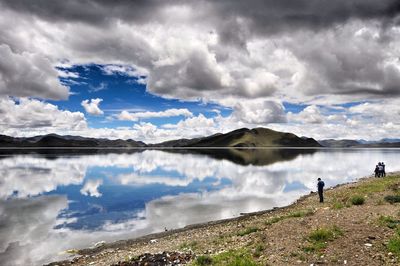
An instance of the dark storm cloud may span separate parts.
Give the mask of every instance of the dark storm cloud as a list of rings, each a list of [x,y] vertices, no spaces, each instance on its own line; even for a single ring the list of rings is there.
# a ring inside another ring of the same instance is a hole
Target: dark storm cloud
[[[40,18],[53,21],[78,21],[90,23],[102,23],[114,18],[139,21],[144,20],[148,21],[155,17],[152,16],[161,8],[170,3],[169,1],[155,0],[136,0],[132,1],[128,0],[115,0],[111,1],[105,0],[79,0],[57,1],[39,0],[35,1],[25,0],[1,0],[0,3],[7,7],[15,11],[42,17]]]
[[[66,87],[60,84],[57,78],[57,72],[53,67],[48,59],[32,53],[24,53],[18,54],[13,52],[11,48],[7,45],[0,43],[0,96],[7,95],[11,95],[21,97],[35,95],[38,97],[54,99],[66,99],[70,90]]]
[[[229,95],[245,98],[259,98],[273,96],[285,89],[283,96],[292,94],[296,97],[319,95],[397,94],[400,72],[395,63],[388,64],[397,52],[394,44],[399,41],[398,34],[386,34],[395,22],[400,19],[400,0],[258,0],[248,1],[170,0],[109,1],[103,0],[70,1],[29,0],[0,0],[0,8],[3,12],[0,21],[0,53],[11,59],[0,63],[0,95],[29,96],[56,99],[68,98],[68,88],[58,83],[56,72],[51,69],[58,59],[68,59],[73,63],[124,64],[143,70],[148,76],[147,90],[162,96],[182,99],[203,98],[222,99]],[[355,35],[363,26],[377,31],[380,37],[374,38],[375,33]],[[44,20],[51,23],[38,23]]]
[[[379,1],[373,0],[337,0],[333,1],[329,0],[265,0],[243,1],[232,1],[224,0],[222,1],[210,1],[211,5],[222,18],[236,17],[240,17],[248,20],[254,30],[261,32],[270,31],[279,31],[286,27],[309,27],[315,29],[330,26],[336,23],[343,23],[352,18],[367,19],[384,19],[396,17],[400,12],[400,2],[397,0],[383,0]]]
[[[48,20],[81,21],[91,23],[100,23],[115,18],[126,20],[142,21],[147,22],[161,19],[155,14],[166,7],[175,5],[193,7],[197,12],[214,20],[230,21],[234,22],[238,17],[249,21],[254,30],[261,32],[268,31],[276,31],[286,27],[297,27],[301,26],[315,28],[324,27],[343,22],[351,18],[369,19],[378,18],[392,18],[398,15],[400,11],[400,2],[396,0],[297,0],[270,0],[234,1],[230,0],[212,1],[208,0],[198,1],[188,1],[174,0],[170,1],[154,0],[116,0],[112,1],[106,0],[88,0],[82,1],[78,0],[60,1],[38,0],[34,1],[26,0],[0,0],[3,5],[16,11],[32,14]]]

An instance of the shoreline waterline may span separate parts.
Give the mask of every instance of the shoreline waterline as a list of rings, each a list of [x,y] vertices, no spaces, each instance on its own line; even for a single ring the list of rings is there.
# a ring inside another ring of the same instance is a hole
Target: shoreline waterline
[[[310,192],[310,193],[302,196],[290,204],[282,207],[276,207],[271,209],[248,213],[244,213],[237,217],[230,218],[189,225],[182,228],[170,230],[169,231],[150,234],[136,238],[130,239],[124,239],[109,243],[102,244],[101,246],[93,248],[86,248],[78,250],[75,254],[82,256],[91,256],[107,250],[117,250],[126,247],[136,245],[149,245],[152,241],[156,241],[168,238],[173,236],[177,238],[184,234],[194,230],[206,230],[212,227],[218,226],[222,226],[234,223],[239,224],[258,217],[271,215],[288,212],[300,205],[304,202],[311,199],[316,202],[318,201],[318,195],[314,192]],[[326,194],[347,186],[356,186],[363,182],[378,179],[371,175],[369,176],[365,176],[358,178],[354,181],[342,183],[326,189]],[[391,172],[386,175],[390,176],[400,175],[400,172]],[[62,262],[52,263],[48,265],[55,265],[61,263],[67,263],[67,261]],[[324,205],[318,206],[323,207]]]

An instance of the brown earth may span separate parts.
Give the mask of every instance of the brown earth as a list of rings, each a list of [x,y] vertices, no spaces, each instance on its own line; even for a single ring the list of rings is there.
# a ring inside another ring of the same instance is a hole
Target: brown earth
[[[121,241],[104,245],[98,248],[81,250],[77,252],[79,256],[69,261],[57,262],[50,265],[111,265],[115,264],[126,265],[147,265],[144,263],[134,264],[142,254],[148,253],[156,255],[165,251],[172,252],[180,252],[175,254],[192,254],[191,257],[202,256],[209,256],[214,259],[228,251],[232,253],[238,252],[248,254],[251,260],[260,265],[400,265],[400,239],[398,251],[388,248],[389,239],[399,238],[396,232],[400,218],[398,203],[392,204],[385,201],[384,197],[388,195],[399,195],[400,185],[400,173],[393,173],[384,178],[362,178],[358,182],[342,185],[329,189],[325,193],[325,203],[319,203],[317,194],[313,193],[303,197],[288,207],[246,215],[238,218],[192,226],[182,229],[149,236],[134,240]],[[326,239],[315,240],[315,233],[322,230],[329,235]],[[361,205],[353,205],[352,200],[356,195],[363,198],[365,202]]]

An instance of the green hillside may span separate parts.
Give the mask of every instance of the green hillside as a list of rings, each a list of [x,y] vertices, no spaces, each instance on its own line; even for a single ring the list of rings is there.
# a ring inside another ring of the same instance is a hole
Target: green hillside
[[[224,134],[215,135],[203,138],[194,143],[189,146],[200,147],[320,147],[321,145],[315,140],[311,138],[301,138],[291,133],[280,132],[265,128],[257,128],[251,129],[243,128]]]

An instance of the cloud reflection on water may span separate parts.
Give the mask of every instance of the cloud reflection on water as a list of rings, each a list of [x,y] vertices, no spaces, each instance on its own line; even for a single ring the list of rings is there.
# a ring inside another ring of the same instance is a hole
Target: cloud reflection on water
[[[189,224],[237,216],[242,212],[250,212],[289,204],[300,196],[315,189],[316,177],[322,177],[328,186],[353,180],[359,177],[371,174],[374,166],[379,161],[385,161],[389,171],[398,170],[396,162],[400,151],[396,150],[321,150],[315,153],[309,152],[302,154],[298,151],[293,155],[288,151],[266,150],[264,158],[262,150],[252,154],[241,154],[240,161],[246,163],[238,164],[231,160],[218,159],[199,154],[167,152],[152,150],[147,150],[140,153],[63,156],[50,159],[41,156],[23,155],[0,158],[0,260],[5,261],[15,257],[19,259],[14,264],[27,265],[52,259],[58,252],[72,247],[77,248],[89,246],[100,240],[110,241],[123,238],[134,237],[168,228],[178,228]],[[101,224],[96,227],[71,227],[91,215]],[[143,194],[143,205],[132,203],[134,195],[145,190],[152,195]],[[79,201],[86,203],[80,210],[72,209]],[[99,213],[91,213],[87,206],[97,206]],[[272,159],[275,151],[278,159]],[[285,160],[285,153],[290,155]],[[250,161],[255,164],[246,165]]]

